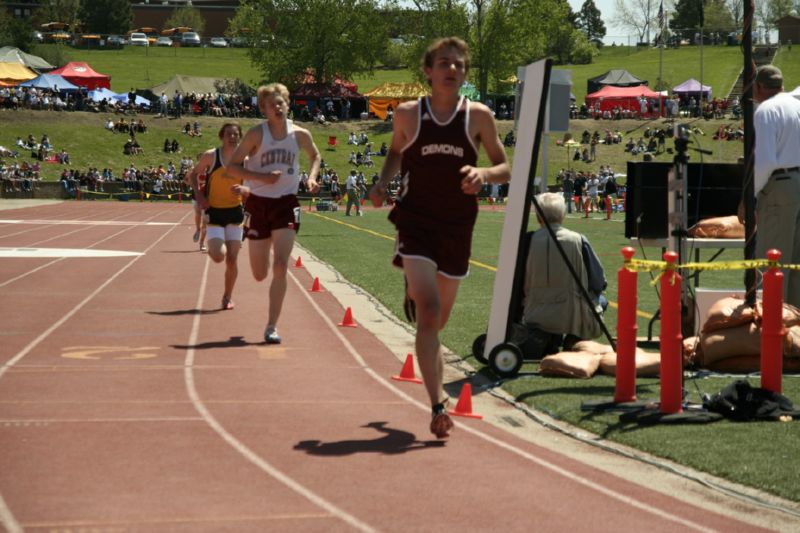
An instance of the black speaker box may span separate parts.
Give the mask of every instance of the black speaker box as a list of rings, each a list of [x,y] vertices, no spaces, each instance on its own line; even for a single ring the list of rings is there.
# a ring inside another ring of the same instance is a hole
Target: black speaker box
[[[627,162],[627,175],[625,231],[625,238],[659,239],[668,238],[668,173],[675,166],[671,163],[661,162]],[[712,163],[714,164],[689,163],[687,172],[688,190],[687,229],[700,220],[712,217],[735,215],[741,198],[744,169],[742,164]]]

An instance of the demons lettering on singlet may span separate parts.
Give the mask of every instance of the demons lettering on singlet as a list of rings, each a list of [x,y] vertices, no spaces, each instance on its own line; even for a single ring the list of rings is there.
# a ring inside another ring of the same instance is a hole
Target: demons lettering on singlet
[[[261,166],[264,167],[273,164],[284,164],[290,167],[294,166],[296,153],[285,149],[266,150],[261,156],[260,161]]]
[[[456,146],[449,144],[429,144],[421,146],[421,155],[423,156],[440,154],[447,155],[452,155],[456,157],[464,157],[464,151],[463,147]]]

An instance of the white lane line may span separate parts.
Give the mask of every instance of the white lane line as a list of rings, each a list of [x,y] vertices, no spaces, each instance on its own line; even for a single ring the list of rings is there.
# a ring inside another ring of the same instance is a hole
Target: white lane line
[[[52,248],[40,248],[0,247],[0,258],[87,258],[110,257],[122,257],[142,255],[142,252],[110,250],[82,249]]]
[[[240,441],[224,428],[220,422],[210,413],[197,391],[194,379],[194,369],[195,349],[190,347],[186,352],[184,376],[187,392],[194,406],[200,415],[217,434],[236,451],[262,471],[309,501],[358,530],[372,533],[375,529],[320,496],[279,470]],[[209,267],[211,260],[207,256],[205,269],[201,281],[196,308],[201,310],[207,285]],[[201,316],[198,312],[194,318],[188,342],[188,346],[195,346],[199,335]]]
[[[6,504],[0,493],[0,522],[6,529],[8,533],[22,533],[23,529],[19,523],[15,518]]]
[[[41,219],[37,220],[9,219],[0,219],[0,224],[17,224],[40,225],[57,225],[61,226],[70,225],[110,226],[138,226],[142,225],[149,226],[173,226],[178,225],[181,223],[169,222],[148,222],[126,221],[108,220],[104,221],[86,220],[59,220]]]
[[[11,368],[27,355],[32,350],[79,311],[98,294],[131,266],[137,262],[142,256],[136,256],[107,280],[88,296],[74,307],[61,318],[44,331],[7,362],[0,366],[0,379]],[[17,533],[23,530],[13,515],[0,494],[0,523],[10,532]],[[172,231],[176,225],[158,238],[145,250],[145,253],[154,247]],[[187,214],[181,219],[186,218]]]
[[[692,521],[651,506],[645,503],[582,477],[564,468],[552,464],[534,455],[472,427],[456,422],[459,428],[503,449],[573,481],[623,503],[694,530],[710,532],[714,530]],[[341,332],[339,327],[329,318],[300,283],[296,276],[291,271],[287,271],[293,281],[318,314],[355,360],[373,379],[397,395],[426,412],[430,410],[429,406],[413,398],[395,386],[371,368],[357,350]]]
[[[0,284],[0,288],[4,287],[12,283],[64,260],[66,257],[60,257],[56,259],[19,275]],[[133,228],[132,227],[128,227],[91,244],[88,248],[91,248],[112,239],[121,234]],[[80,231],[83,231],[89,228],[83,228],[81,229],[70,232],[35,243],[36,244],[40,244],[47,241],[61,238],[66,235]],[[161,215],[164,212],[152,215],[151,219]],[[152,247],[146,249],[144,253]],[[184,216],[181,221],[187,217]]]
[[[21,350],[13,357],[0,367],[0,379],[11,368],[15,365],[33,349],[67,321],[71,318],[104,289],[154,247],[170,233],[172,228],[159,237],[144,250],[143,254],[135,257],[99,286],[80,302]]]

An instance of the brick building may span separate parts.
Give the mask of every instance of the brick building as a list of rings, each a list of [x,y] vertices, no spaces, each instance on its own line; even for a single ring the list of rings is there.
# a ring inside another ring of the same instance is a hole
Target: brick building
[[[800,16],[787,15],[776,21],[776,24],[778,28],[778,38],[780,44],[787,44],[791,41],[792,43],[799,44],[800,42]]]

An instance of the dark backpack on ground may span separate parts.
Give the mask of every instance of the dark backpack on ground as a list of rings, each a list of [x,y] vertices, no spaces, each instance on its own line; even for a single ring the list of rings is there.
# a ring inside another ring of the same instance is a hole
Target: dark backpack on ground
[[[725,387],[706,402],[706,408],[710,411],[716,412],[732,420],[739,421],[766,420],[777,420],[783,416],[791,416],[795,418],[800,418],[800,410],[795,409],[791,401],[785,396],[762,388],[752,387],[747,380],[738,380]]]

